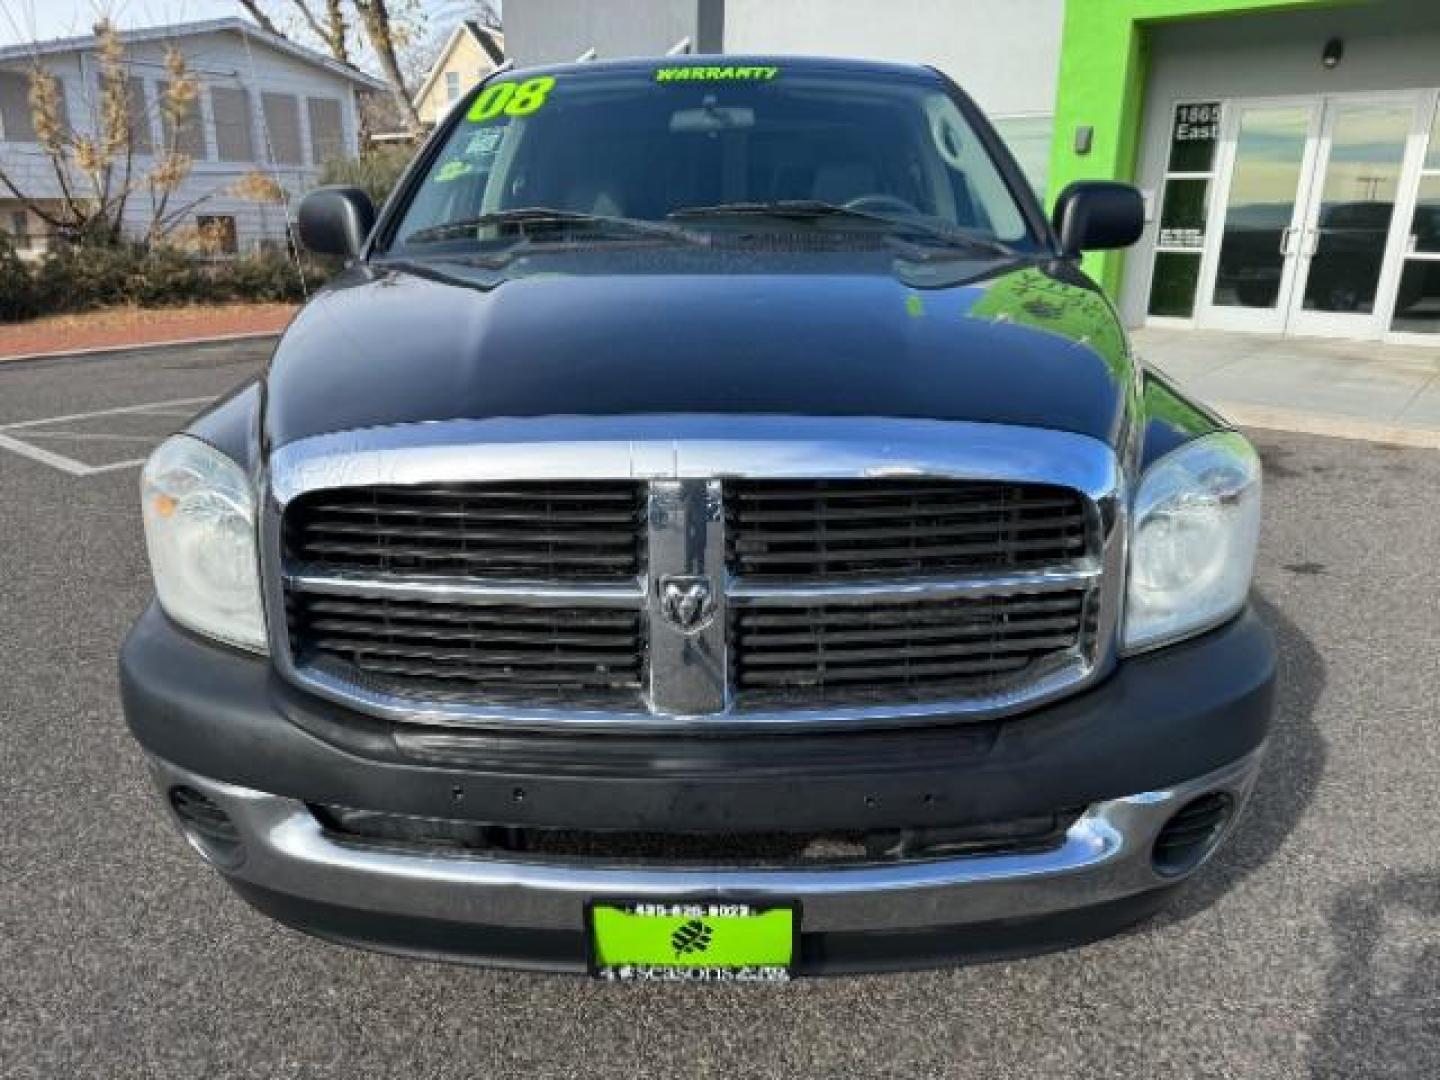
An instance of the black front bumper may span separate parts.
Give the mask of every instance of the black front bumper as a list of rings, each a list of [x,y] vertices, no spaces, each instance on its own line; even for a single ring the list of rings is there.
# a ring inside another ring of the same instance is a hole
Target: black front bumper
[[[133,630],[120,659],[127,723],[153,759],[162,786],[188,781],[235,809],[261,849],[228,875],[242,894],[275,917],[327,937],[390,949],[550,967],[584,967],[580,914],[587,896],[636,891],[671,897],[739,889],[802,897],[806,912],[801,970],[874,968],[1043,949],[1103,935],[1150,911],[1172,880],[1151,871],[1148,846],[1176,804],[1216,784],[1247,795],[1269,724],[1276,670],[1273,639],[1252,612],[1190,642],[1126,660],[1109,679],[1079,695],[1014,718],[903,731],[721,737],[418,733],[322,703],[278,679],[264,659],[225,649],[189,635],[152,607]],[[353,860],[316,825],[305,804],[327,804],[400,814],[520,826],[666,832],[868,831],[1004,821],[1076,807],[1090,808],[1060,853],[1029,864],[957,859],[902,868],[738,874],[694,871],[607,875],[589,868],[500,866],[473,859],[430,880],[421,865]]]
[[[137,623],[121,654],[121,681],[126,718],[136,738],[151,755],[216,780],[312,802],[423,816],[458,818],[516,825],[701,832],[899,828],[1006,820],[1155,789],[1223,767],[1258,748],[1268,732],[1276,656],[1269,632],[1251,612],[1195,641],[1123,661],[1112,677],[1084,693],[1017,718],[918,730],[742,738],[463,734],[449,750],[402,751],[393,726],[309,697],[278,678],[264,659],[212,645],[176,627],[154,606]]]

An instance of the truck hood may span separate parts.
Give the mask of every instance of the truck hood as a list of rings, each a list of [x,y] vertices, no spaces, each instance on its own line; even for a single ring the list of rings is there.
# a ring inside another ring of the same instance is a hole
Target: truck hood
[[[272,446],[331,432],[424,421],[574,414],[736,413],[895,417],[1001,423],[1072,431],[1118,445],[1136,383],[1134,368],[1112,308],[1090,282],[1066,264],[982,261],[903,264],[890,255],[781,255],[733,259],[714,253],[651,253],[532,257],[498,272],[440,263],[403,269],[363,266],[349,271],[307,306],[286,332],[267,373],[265,430]]]

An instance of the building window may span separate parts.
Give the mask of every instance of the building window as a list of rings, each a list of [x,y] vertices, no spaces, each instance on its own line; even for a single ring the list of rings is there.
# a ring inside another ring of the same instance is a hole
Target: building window
[[[243,88],[233,87],[213,87],[210,92],[212,116],[216,135],[217,156],[222,162],[251,162],[256,158],[252,133],[249,93]]]
[[[1429,136],[1428,151],[1424,163],[1401,276],[1391,328],[1394,332],[1440,334],[1440,109],[1436,110]]]
[[[138,76],[130,76],[126,81],[128,131],[131,148],[135,154],[153,154],[153,138],[144,80]]]
[[[233,255],[238,253],[238,237],[236,221],[234,215],[198,215],[196,221],[202,247],[211,253]]]
[[[182,114],[173,123],[169,110],[164,107],[169,91],[169,82],[161,81],[156,83],[156,95],[160,108],[166,152],[172,150],[196,160],[202,160],[207,156],[207,151],[198,99],[192,100],[185,106]]]
[[[1207,211],[1220,128],[1221,106],[1219,102],[1178,104],[1173,117],[1170,147],[1161,197],[1160,225],[1155,252],[1148,309],[1149,316],[1187,319],[1193,317],[1206,230]]]
[[[1053,117],[1049,116],[997,117],[991,121],[1029,181],[1036,194],[1042,201],[1045,197],[1048,183],[1049,160],[1053,134]]]
[[[28,72],[12,71],[0,71],[0,138],[10,142],[35,142],[36,138],[31,108],[29,103],[30,81]],[[59,97],[59,121],[62,129],[69,130],[69,121],[64,82],[57,77],[56,86]]]
[[[0,70],[0,133],[7,142],[33,142],[36,138],[30,107],[28,102],[29,80],[25,73]]]
[[[269,140],[270,153],[274,162],[279,164],[294,165],[304,164],[303,146],[300,132],[298,99],[294,95],[277,93],[262,93],[262,109]]]
[[[461,92],[460,73],[453,71],[447,71],[445,74],[446,100],[452,102],[459,98]]]
[[[345,157],[341,103],[337,100],[331,99],[311,98],[306,100],[311,142],[312,162],[318,166],[330,161]]]
[[[23,210],[9,212],[7,232],[15,250],[25,250],[29,248],[30,242],[28,227],[28,213]]]

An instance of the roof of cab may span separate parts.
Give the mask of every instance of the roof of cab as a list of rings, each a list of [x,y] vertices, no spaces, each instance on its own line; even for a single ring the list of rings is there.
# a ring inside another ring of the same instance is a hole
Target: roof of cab
[[[810,72],[848,72],[858,74],[898,76],[908,78],[936,79],[940,75],[935,69],[925,65],[854,58],[794,55],[740,54],[686,54],[674,56],[656,56],[582,61],[519,67],[502,72],[505,76],[545,74],[608,74],[651,71],[657,68],[694,67],[775,67],[790,71],[798,69]]]

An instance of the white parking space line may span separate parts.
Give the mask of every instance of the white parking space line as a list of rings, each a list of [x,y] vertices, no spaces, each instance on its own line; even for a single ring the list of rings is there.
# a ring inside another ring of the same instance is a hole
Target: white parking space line
[[[4,448],[38,463],[46,465],[73,476],[83,477],[92,473],[92,467],[86,464],[9,436],[0,431],[0,448]]]
[[[114,415],[141,413],[145,413],[153,409],[170,408],[188,405],[198,405],[214,400],[215,394],[202,397],[170,400],[108,409],[0,424],[0,431],[7,431]],[[192,412],[187,412],[182,415],[190,416]]]
[[[27,433],[26,440],[43,439],[61,439],[81,441],[116,441],[150,443],[155,441],[153,436],[120,434],[76,432],[72,431],[31,430]]]
[[[140,467],[144,465],[146,459],[142,458],[123,461],[107,463],[100,465],[87,467],[86,475],[94,475],[124,469]]]
[[[189,417],[196,407],[214,400],[214,395],[202,397],[167,400],[0,424],[0,450],[6,450],[74,477],[84,477],[142,466],[145,458],[129,459],[93,465],[53,451],[27,440],[53,438],[80,441],[157,443],[159,437],[105,432],[85,433],[61,430],[37,430],[43,427],[115,416],[130,415],[164,417]],[[25,439],[7,433],[24,430],[27,434]]]

